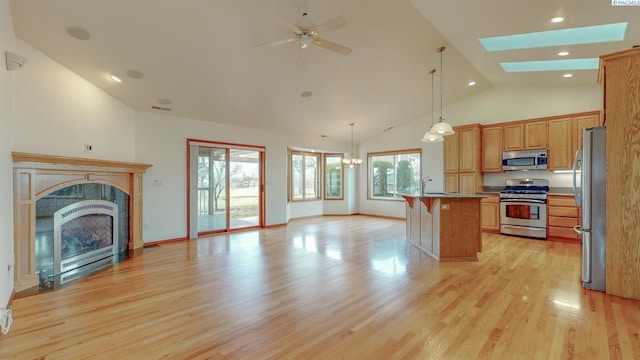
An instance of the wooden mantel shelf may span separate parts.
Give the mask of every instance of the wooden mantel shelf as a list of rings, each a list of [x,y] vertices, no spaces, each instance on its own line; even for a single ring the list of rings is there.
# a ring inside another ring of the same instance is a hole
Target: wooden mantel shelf
[[[102,169],[107,168],[118,169],[117,172],[122,172],[143,173],[153,165],[150,164],[113,161],[105,160],[82,158],[40,154],[17,152],[12,152],[12,158],[15,166],[19,163],[21,167],[32,165],[33,168],[54,168],[59,169],[64,165],[69,165],[74,168],[81,167],[94,167]]]

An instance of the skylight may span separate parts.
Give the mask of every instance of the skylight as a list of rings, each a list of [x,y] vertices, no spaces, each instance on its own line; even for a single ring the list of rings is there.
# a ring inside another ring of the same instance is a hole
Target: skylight
[[[599,58],[585,58],[581,59],[573,59],[551,60],[533,61],[511,62],[506,62],[500,63],[505,72],[522,72],[545,71],[555,71],[578,70],[591,70],[598,69],[599,63]]]
[[[487,51],[498,51],[545,47],[607,42],[622,41],[626,32],[627,22],[618,23],[557,30],[527,33],[521,34],[484,38],[478,39]]]

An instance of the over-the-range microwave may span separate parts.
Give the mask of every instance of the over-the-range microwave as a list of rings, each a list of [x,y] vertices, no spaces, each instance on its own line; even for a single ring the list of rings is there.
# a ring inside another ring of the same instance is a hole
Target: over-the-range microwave
[[[507,171],[522,170],[541,170],[547,169],[547,149],[543,150],[513,151],[504,151],[502,158],[503,170]]]

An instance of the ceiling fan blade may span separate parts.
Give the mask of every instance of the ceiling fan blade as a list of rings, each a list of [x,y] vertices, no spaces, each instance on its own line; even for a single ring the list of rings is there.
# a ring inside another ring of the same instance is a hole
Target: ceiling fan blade
[[[302,35],[302,31],[296,26],[287,20],[285,17],[278,13],[274,13],[274,16],[284,25],[296,34],[298,35]]]
[[[337,16],[324,22],[315,27],[317,28],[315,29],[322,27],[322,28],[326,28],[332,30],[337,30],[347,26],[348,24],[346,20],[341,16]]]
[[[317,45],[326,49],[337,53],[345,56],[350,54],[352,51],[352,49],[347,47],[328,40],[319,37],[315,37],[313,42]]]
[[[253,45],[255,46],[274,46],[286,44],[295,41],[299,39],[297,38],[288,38],[290,39],[285,39],[269,42],[258,44]]]

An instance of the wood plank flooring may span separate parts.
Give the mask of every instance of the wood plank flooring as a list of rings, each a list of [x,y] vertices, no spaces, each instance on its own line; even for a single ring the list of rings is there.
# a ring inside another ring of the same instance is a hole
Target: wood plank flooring
[[[0,337],[0,359],[640,359],[640,303],[583,289],[580,282],[580,245],[483,234],[483,250],[477,262],[440,263],[405,245],[405,221],[361,216],[329,216],[295,220],[285,227],[205,238],[188,242],[161,245],[91,277],[52,292],[14,300],[13,308],[14,322],[8,335]]]

